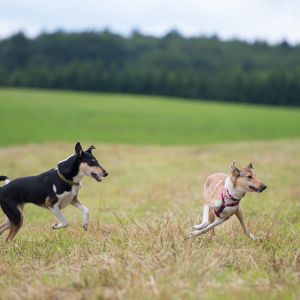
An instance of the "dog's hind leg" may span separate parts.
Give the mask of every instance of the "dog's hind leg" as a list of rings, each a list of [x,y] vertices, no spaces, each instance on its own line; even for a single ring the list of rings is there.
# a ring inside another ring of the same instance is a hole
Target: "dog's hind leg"
[[[6,220],[0,225],[0,235],[10,227],[10,222],[8,218],[6,216]]]
[[[193,230],[200,230],[208,226],[209,224],[209,207],[208,205],[204,205],[203,212],[202,223],[197,225],[195,225],[193,226]]]
[[[6,239],[6,242],[13,240],[13,239],[23,224],[23,205],[16,206],[13,202],[9,202],[9,204],[6,203],[8,202],[1,202],[1,207],[8,218],[9,220],[9,228],[10,230],[8,235]],[[8,229],[6,225],[4,230]]]
[[[23,224],[23,222],[21,222],[21,223],[17,225],[13,224],[10,225],[10,230],[6,240],[6,242],[13,240],[13,239],[22,226]]]

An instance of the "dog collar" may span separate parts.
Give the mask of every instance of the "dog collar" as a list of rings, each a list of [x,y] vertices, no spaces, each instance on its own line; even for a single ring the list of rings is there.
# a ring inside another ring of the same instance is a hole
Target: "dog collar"
[[[58,166],[56,169],[57,173],[61,180],[62,180],[67,183],[71,186],[75,185],[78,186],[79,186],[79,183],[76,183],[71,180],[66,179],[60,172],[58,168]]]

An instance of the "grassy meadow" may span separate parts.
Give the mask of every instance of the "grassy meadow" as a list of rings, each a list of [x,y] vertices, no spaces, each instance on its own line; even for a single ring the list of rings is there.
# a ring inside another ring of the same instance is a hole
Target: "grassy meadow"
[[[77,140],[109,143],[175,145],[220,143],[229,141],[264,140],[300,137],[300,109],[272,107],[259,107],[247,105],[226,104],[190,101],[177,99],[132,95],[88,93],[61,91],[27,90],[17,89],[0,89],[0,108],[1,132],[0,145],[65,141],[73,142]]]
[[[0,113],[2,126],[0,142],[0,173],[14,178],[38,173],[54,167],[58,161],[70,155],[78,139],[85,147],[92,143],[96,146],[95,155],[110,174],[100,183],[85,177],[79,198],[90,210],[90,227],[87,233],[81,227],[82,217],[80,211],[70,205],[62,211],[69,222],[69,228],[53,231],[50,226],[56,221],[49,211],[30,205],[25,207],[25,223],[14,242],[8,244],[4,243],[7,232],[0,237],[0,299],[221,299],[300,299],[300,188],[299,184],[300,160],[300,110],[210,103],[183,102],[151,97],[1,89],[0,94]],[[255,242],[246,239],[235,216],[216,229],[216,237],[212,239],[206,234],[197,238],[186,238],[191,226],[197,222],[202,209],[202,186],[207,175],[214,172],[228,172],[230,163],[235,159],[240,166],[252,161],[257,174],[269,187],[263,194],[248,194],[241,202],[247,223],[253,233],[264,239]]]

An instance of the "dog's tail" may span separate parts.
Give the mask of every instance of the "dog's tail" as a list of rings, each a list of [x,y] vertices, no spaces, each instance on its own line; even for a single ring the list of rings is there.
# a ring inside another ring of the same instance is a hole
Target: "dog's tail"
[[[10,179],[6,176],[0,176],[0,181],[4,181],[5,183],[4,182],[5,185],[9,183],[10,181]]]

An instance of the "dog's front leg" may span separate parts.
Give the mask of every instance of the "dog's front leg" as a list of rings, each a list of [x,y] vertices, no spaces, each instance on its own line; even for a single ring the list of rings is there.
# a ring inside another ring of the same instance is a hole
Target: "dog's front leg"
[[[209,207],[208,205],[204,205],[203,211],[203,215],[201,224],[198,224],[193,226],[193,230],[200,230],[206,227],[207,225],[208,227],[209,221]]]
[[[225,221],[227,220],[224,218],[217,218],[214,222],[208,225],[208,226],[201,230],[194,230],[191,235],[196,237],[197,236],[198,236],[207,232],[217,226],[221,224]]]
[[[54,204],[52,208],[50,208],[51,211],[60,222],[61,223],[57,223],[52,226],[52,229],[55,229],[64,228],[68,226],[68,224],[66,220],[62,214],[59,208],[59,204],[58,202]]]
[[[77,208],[82,211],[83,215],[83,220],[82,227],[85,229],[83,230],[88,230],[89,220],[89,209],[85,206],[75,197],[71,203],[71,204]]]
[[[257,239],[248,229],[245,224],[243,214],[240,208],[238,206],[238,208],[235,214],[237,217],[241,225],[246,236],[247,236],[252,240],[257,240]]]

